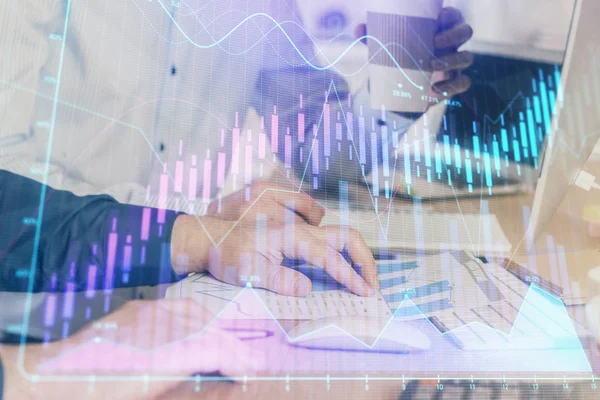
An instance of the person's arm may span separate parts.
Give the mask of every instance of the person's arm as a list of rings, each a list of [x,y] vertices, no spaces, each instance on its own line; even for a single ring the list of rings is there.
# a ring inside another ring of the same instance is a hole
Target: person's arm
[[[192,299],[166,299],[146,301],[131,301],[93,324],[88,324],[82,331],[58,342],[39,344],[29,343],[21,346],[4,344],[0,336],[0,357],[4,366],[4,392],[0,391],[0,399],[8,400],[41,399],[45,400],[78,398],[90,388],[90,381],[61,379],[57,380],[50,377],[85,376],[105,376],[118,372],[119,376],[133,378],[120,381],[98,381],[93,383],[94,398],[127,399],[162,398],[182,382],[175,380],[161,380],[151,379],[157,376],[188,376],[218,372],[225,376],[238,377],[255,373],[266,368],[264,353],[254,349],[231,332],[212,322],[216,316]],[[132,347],[143,346],[142,343],[152,343],[155,348],[154,357],[145,351],[130,352]],[[91,343],[98,337],[116,345],[95,350]],[[143,375],[148,376],[152,384],[136,379]],[[185,346],[168,346],[185,340]],[[101,328],[106,324],[113,327],[108,332]],[[156,354],[162,350],[169,356]],[[167,323],[168,330],[160,329]],[[34,380],[34,375],[45,379]],[[157,359],[170,361],[157,363]],[[148,323],[140,326],[142,320]],[[163,333],[157,336],[157,330]]]
[[[4,372],[3,385],[0,385],[0,400],[16,400],[55,399],[78,398],[89,389],[90,382],[61,380],[57,381],[47,380],[34,382],[26,374],[35,371],[44,355],[52,354],[55,358],[59,351],[61,346],[66,346],[61,349],[72,348],[73,344],[67,343],[70,339],[65,341],[51,344],[44,349],[38,344],[28,344],[26,348],[27,356],[24,362],[23,368],[19,367],[19,353],[22,349],[18,346],[0,344],[0,360],[4,365]],[[109,396],[113,399],[144,398],[144,392],[148,398],[155,398],[164,393],[165,389],[177,385],[176,381],[172,381],[168,384],[152,385],[151,390],[145,392],[142,381],[120,382],[119,383],[111,382],[106,383],[98,382],[94,387],[97,398],[105,398]]]
[[[260,287],[291,295],[307,295],[310,290],[310,281],[302,292],[295,286],[300,278],[309,279],[281,266],[284,257],[293,258],[297,256],[325,270],[353,292],[362,295],[368,295],[378,286],[375,263],[368,248],[357,232],[350,230],[344,236],[334,241],[335,231],[309,226],[295,226],[295,246],[276,245],[268,251],[269,263],[262,268],[257,268],[265,256],[261,243],[271,234],[266,231],[260,234],[256,224],[247,225],[208,217],[177,216],[175,212],[121,204],[106,195],[78,197],[69,192],[54,190],[30,179],[0,170],[0,211],[6,224],[0,235],[0,272],[4,277],[0,283],[0,291],[44,291],[59,292],[82,291],[102,291],[110,294],[111,289],[173,282],[190,272],[207,271],[227,283],[244,284],[245,277],[256,267],[255,275],[261,275]],[[360,276],[339,253],[348,248],[351,259],[362,266]],[[278,235],[294,226],[280,222],[268,228]],[[336,257],[321,258],[328,251]],[[46,199],[39,201],[44,190]],[[309,204],[311,200],[306,196],[303,200]],[[346,240],[353,240],[352,248]]]
[[[57,62],[52,55],[53,46],[61,46],[56,38],[63,30],[66,11],[65,7],[66,3],[60,0],[49,0],[41,2],[34,0],[9,1],[3,4],[0,25],[0,155],[23,153],[32,150],[27,148],[25,142],[36,131],[32,120],[34,105],[41,100],[36,94],[49,95],[54,92],[54,83],[44,81],[44,75],[50,74],[43,68],[48,63]],[[54,41],[48,37],[53,34]],[[35,94],[30,90],[36,90]]]
[[[79,197],[70,192],[54,190],[35,181],[0,169],[0,212],[4,226],[0,232],[0,291],[16,292],[105,290],[109,291],[114,288],[153,285],[177,281],[178,277],[172,267],[170,246],[172,230],[178,214],[174,212],[121,204],[109,196],[99,195]],[[43,191],[45,195],[41,202]]]

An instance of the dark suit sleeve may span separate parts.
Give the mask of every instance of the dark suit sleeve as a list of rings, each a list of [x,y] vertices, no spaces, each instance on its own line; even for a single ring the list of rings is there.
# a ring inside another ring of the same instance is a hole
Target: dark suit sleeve
[[[5,171],[0,170],[0,218],[2,226],[0,230],[0,292],[46,292],[101,291],[109,295],[113,289],[173,282],[180,278],[174,274],[170,261],[170,242],[173,226],[177,216],[175,212],[122,204],[105,195],[77,196],[70,192],[55,190],[36,181]]]

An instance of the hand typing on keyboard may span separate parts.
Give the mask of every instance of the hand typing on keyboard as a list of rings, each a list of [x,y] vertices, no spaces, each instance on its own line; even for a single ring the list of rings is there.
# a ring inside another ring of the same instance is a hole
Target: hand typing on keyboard
[[[180,216],[173,229],[173,261],[177,272],[193,272],[208,271],[217,279],[231,284],[244,285],[250,283],[256,287],[267,289],[285,295],[306,296],[312,291],[311,279],[297,271],[282,265],[284,258],[302,260],[326,271],[332,277],[356,294],[363,296],[374,296],[378,287],[376,264],[370,250],[359,233],[348,227],[332,225],[318,227],[325,212],[313,198],[301,192],[261,183],[251,187],[248,191],[241,191],[211,205],[208,210],[208,216],[202,217]],[[351,264],[359,264],[359,274]],[[347,252],[350,259],[345,259],[341,252]]]

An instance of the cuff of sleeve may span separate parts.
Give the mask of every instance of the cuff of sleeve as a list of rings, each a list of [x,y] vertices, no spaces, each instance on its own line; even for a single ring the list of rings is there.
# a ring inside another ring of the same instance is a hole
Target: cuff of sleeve
[[[164,224],[158,224],[158,230],[155,235],[150,235],[146,244],[147,256],[147,260],[159,260],[159,269],[158,284],[173,283],[185,278],[188,274],[183,274],[179,275],[175,273],[171,260],[171,244],[173,228],[177,218],[181,213],[168,210],[164,211],[158,210],[152,210],[158,213],[165,212]]]
[[[395,114],[403,118],[415,121],[421,118],[425,113],[423,112],[392,112]]]
[[[118,205],[125,208],[120,211],[121,216],[129,215],[127,224],[119,225],[119,236],[126,246],[131,246],[131,266],[121,265],[117,267],[119,271],[115,275],[115,286],[152,286],[177,282],[187,276],[187,274],[176,275],[171,260],[171,244],[173,229],[176,219],[181,213],[169,210],[163,210],[145,207]],[[119,275],[128,276],[122,283],[117,279]]]

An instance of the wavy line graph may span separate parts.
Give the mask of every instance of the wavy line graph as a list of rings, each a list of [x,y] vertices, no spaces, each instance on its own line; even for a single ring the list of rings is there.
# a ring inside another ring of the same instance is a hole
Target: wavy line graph
[[[199,45],[197,46],[209,48],[215,45],[219,44],[229,36],[236,30],[240,28],[246,23],[253,20],[258,17],[265,17],[271,20],[275,25],[269,32],[273,29],[279,29],[285,34],[285,29],[283,29],[283,23],[292,23],[301,28],[310,38],[314,42],[312,38],[301,25],[293,21],[285,21],[278,24],[275,19],[271,17],[267,14],[261,13],[257,13],[251,15],[247,17],[242,21],[232,30],[222,38],[212,44],[204,46]],[[347,49],[342,55],[328,66],[319,68],[327,68],[332,66],[336,64],[344,55],[349,50]],[[164,3],[159,0],[158,1],[165,12],[169,13]],[[286,38],[287,38],[293,46],[294,44],[290,36],[286,34]],[[517,94],[509,106],[509,108],[512,104],[521,94]],[[490,122],[495,123],[490,117],[486,116],[486,123],[488,119]],[[358,38],[350,47],[354,46],[354,45],[360,41]],[[294,46],[298,53],[302,55],[298,47]],[[382,50],[385,50],[385,46],[382,45]],[[170,13],[169,15],[173,20],[173,17]],[[387,51],[390,56],[392,55]],[[182,28],[179,25],[178,28]],[[363,37],[367,39],[367,36]],[[172,21],[176,24],[174,20]],[[371,193],[371,198],[373,197]],[[387,228],[385,230],[387,233]],[[198,16],[194,14],[196,17]]]
[[[391,205],[392,196],[388,205],[386,209],[388,211],[387,222],[382,221],[380,217],[380,213],[377,211],[377,217],[379,225],[386,238],[389,231],[389,221]],[[314,147],[314,144],[311,148],[305,169],[301,181],[298,191],[286,191],[289,193],[299,193],[302,189],[302,187],[309,162],[312,156],[312,152]],[[205,232],[212,241],[214,245],[218,247],[231,231],[237,226],[235,224],[228,233],[221,238],[221,240],[215,240],[205,229]],[[145,139],[148,145],[153,152],[155,157],[162,163],[159,156],[151,145],[143,131],[141,129],[131,126],[137,129],[141,132],[140,133]],[[329,92],[333,91],[335,93],[341,109],[343,109],[339,95],[335,86],[334,82],[331,82]],[[376,205],[375,200],[372,192],[368,185],[367,186],[371,200],[373,205]],[[513,105],[511,104],[523,95],[520,93],[515,96],[509,107]],[[349,124],[348,123],[345,113],[342,113],[347,129]],[[397,157],[394,161],[394,173],[392,180],[393,182],[396,171],[396,165]],[[495,120],[486,115],[486,121],[489,120],[492,122],[497,121],[500,117]],[[358,155],[358,151],[354,143],[352,143],[354,150],[355,154]],[[269,189],[259,196],[256,200],[257,202]],[[323,115],[322,113],[319,122],[319,128],[323,119]],[[240,219],[236,223],[240,221],[245,217],[246,213],[240,217]],[[169,173],[169,178],[173,183],[174,179]],[[255,203],[254,203],[248,208],[248,212],[253,207]],[[367,179],[364,174],[363,173],[363,178]],[[185,197],[181,197],[186,201]]]
[[[186,1],[180,0],[179,3],[185,5],[190,13],[177,12],[179,17],[187,17],[194,16],[196,20],[202,27],[205,32],[210,36],[212,40],[216,40],[210,33],[207,28],[210,26],[215,24],[218,20],[226,15],[235,12],[243,14],[247,11],[240,9],[229,9],[218,16],[214,17],[212,21],[206,23],[201,20],[198,14],[212,4],[216,2],[216,0],[205,1],[202,6],[195,10]],[[282,27],[287,24],[292,24],[303,32],[317,48],[319,43],[324,43],[321,39],[317,40],[311,35],[300,20],[296,21],[286,20],[278,23]],[[430,46],[424,43],[420,36],[416,34],[416,37],[433,59],[439,60],[445,65],[449,65],[446,63],[439,59],[434,52],[429,49]],[[345,32],[341,32],[326,40],[327,44],[335,41],[346,34]],[[261,36],[262,37],[254,44],[249,48],[252,48],[263,39],[267,37],[269,33],[279,27],[275,26]],[[228,54],[235,55],[240,55],[244,53],[232,53],[222,47],[220,48]],[[412,33],[417,34],[413,26],[408,26]],[[389,45],[400,45],[400,43],[393,42]],[[259,26],[253,21],[252,21],[257,28]],[[138,5],[138,9],[142,10]]]
[[[202,27],[204,32],[210,36],[211,40],[216,40],[210,33],[207,28],[216,23],[218,19],[225,15],[236,11],[243,15],[245,14],[245,10],[230,10],[226,11],[218,17],[208,23],[204,23],[197,15],[204,7],[195,11],[191,10],[191,8],[186,2],[181,1],[181,3],[186,5],[191,11],[189,14],[178,14],[179,17],[194,16],[197,21]],[[227,54],[236,56],[241,55],[249,51],[261,42],[261,40],[268,40],[267,38],[268,34],[278,28],[274,27],[267,32],[262,34],[262,37],[254,43],[251,47],[240,53],[235,53],[230,51],[219,43],[220,49]],[[188,41],[184,39],[180,42],[169,41],[155,26],[146,15],[140,6],[134,0],[134,3],[140,12],[146,19],[160,38],[172,44],[176,44],[178,45]],[[302,24],[294,21],[281,21],[280,25],[292,24],[296,27],[303,31],[316,47],[317,40],[312,37],[304,27]],[[343,36],[343,33],[340,33],[327,41],[330,43]],[[315,58],[320,54],[325,57],[323,50],[319,50],[314,56],[310,58],[311,60]],[[278,54],[279,54],[278,50],[271,43],[271,48]],[[257,29],[260,29],[257,23],[253,19],[252,22]],[[192,37],[196,37],[202,32],[198,32]],[[285,60],[290,66],[295,66]],[[336,68],[335,69],[339,74],[340,72]],[[343,75],[347,77],[351,75]],[[212,3],[211,0],[208,4]]]
[[[319,50],[309,59],[312,60],[321,54],[329,65],[326,69],[333,69],[342,76],[349,77],[356,75],[369,66],[369,64],[380,52],[385,51],[391,57],[393,62],[404,72],[398,64],[396,59],[391,55],[388,49],[391,47],[399,47],[418,67],[420,71],[427,80],[432,83],[427,73],[420,68],[418,62],[412,55],[401,43],[395,42],[391,42],[385,45],[378,41],[377,42],[381,47],[378,51],[369,58],[366,63],[355,72],[350,74],[339,71],[336,67],[337,63],[349,52],[357,45],[357,43],[369,38],[369,36],[364,36],[355,39],[343,53],[333,62],[329,60],[320,46],[318,41],[307,31],[303,24],[295,21],[282,21],[276,24],[266,32],[263,32],[261,37],[253,44],[245,50],[238,53],[234,53],[221,46],[220,40],[216,39],[207,29],[211,24],[204,24],[197,14],[197,12],[191,11],[191,13],[202,27],[211,40],[218,44],[219,48],[227,54],[237,56],[245,54],[259,44],[263,40],[267,40],[269,34],[278,29],[284,31],[283,26],[289,24],[293,25],[304,33],[309,40],[311,46]],[[417,35],[418,40],[422,43],[432,57],[447,66],[448,64],[439,58],[423,43],[421,38]],[[260,29],[251,15],[246,22],[252,22],[256,27]],[[271,45],[274,51],[279,55],[281,59],[287,62],[273,45]],[[329,43],[335,41],[342,33],[326,41]],[[297,47],[294,46],[298,53],[306,59]],[[190,10],[192,9],[186,2],[182,1]],[[409,27],[414,34],[415,32],[413,27]],[[229,34],[239,28],[235,27]],[[183,35],[189,40],[188,35]],[[243,20],[240,24],[246,23]],[[272,22],[275,19],[271,18]]]
[[[271,29],[280,29],[293,47],[305,60],[308,64],[312,64],[303,55],[299,48],[295,45],[292,39],[283,28],[282,24],[277,23],[275,19],[264,13],[256,13],[247,17],[237,25],[230,32],[220,39],[209,45],[200,45],[195,43],[198,47],[205,48],[213,47],[219,45],[235,31],[240,28],[246,23],[253,20],[258,17],[264,17],[272,21],[276,25]],[[374,39],[381,47],[382,51],[385,51],[393,60],[393,57],[384,44],[369,36],[365,36],[354,41],[337,59],[326,66],[322,67],[318,67],[315,65],[311,65],[317,69],[321,70],[333,67],[344,57],[351,48],[361,42],[362,39]],[[377,219],[386,237],[389,227],[389,214],[388,217],[388,222],[384,224],[377,213]],[[162,1],[158,0],[158,2],[171,19],[174,24],[181,30],[181,28],[174,19]],[[205,231],[214,245],[219,246],[227,235],[217,242],[205,229]],[[153,149],[144,132],[140,130],[140,132],[146,141],[151,150]],[[373,205],[375,205],[373,194],[369,188],[369,194],[371,198]],[[302,185],[304,178],[303,176],[298,192],[302,189]],[[154,150],[154,155],[162,163],[158,155]],[[358,156],[358,152],[353,142],[354,151]],[[394,175],[396,170],[396,158],[394,162]],[[324,116],[322,114],[319,123],[319,127]],[[284,21],[288,23],[298,24],[292,21]],[[339,102],[339,96],[336,89],[335,91]],[[346,115],[344,113],[344,119],[347,125]],[[169,179],[173,182],[173,177],[169,175]],[[303,27],[301,27],[306,34],[310,37]],[[399,68],[402,69],[395,60],[394,61]],[[313,149],[311,146],[311,156]],[[236,226],[234,224],[232,231]],[[185,34],[182,29],[182,34]],[[262,193],[257,200],[262,196]],[[387,209],[390,209],[389,204]],[[315,40],[310,38],[313,42]],[[242,216],[240,220],[244,218]]]
[[[246,23],[254,18],[263,17],[271,21],[275,24],[275,28],[279,29],[295,51],[307,65],[316,70],[321,71],[327,70],[332,68],[337,64],[357,45],[361,44],[363,40],[371,40],[378,44],[386,53],[394,64],[401,72],[411,85],[420,90],[426,90],[423,86],[416,83],[408,76],[398,62],[384,44],[379,39],[369,35],[365,35],[355,40],[332,62],[324,66],[319,66],[311,62],[297,46],[294,41],[280,23],[267,13],[255,13],[246,17],[222,37],[210,44],[205,45],[197,43],[191,38],[188,35],[161,0],[157,0],[174,25],[185,38],[194,46],[201,49],[209,49],[213,47],[218,46],[232,35]],[[405,48],[403,47],[404,51],[410,56]]]

